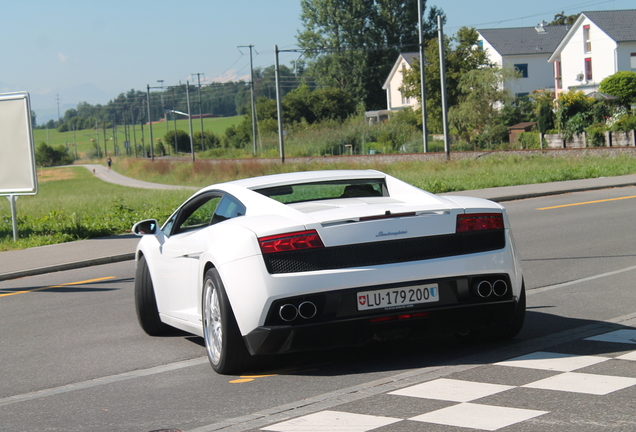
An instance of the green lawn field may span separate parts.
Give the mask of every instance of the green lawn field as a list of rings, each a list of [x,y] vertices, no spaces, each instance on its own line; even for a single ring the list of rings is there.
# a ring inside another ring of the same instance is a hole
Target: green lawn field
[[[91,129],[63,132],[58,132],[57,130],[35,129],[33,131],[35,145],[44,142],[51,146],[67,145],[72,156],[77,152],[77,157],[81,159],[87,157],[94,147],[93,140],[97,140],[103,150],[105,138],[107,155],[113,155],[116,141],[120,152],[125,152],[126,133],[131,144],[142,145],[142,137],[146,138],[144,142],[149,142],[150,132],[148,124],[143,124],[143,131],[141,125],[127,125],[126,132],[123,125],[118,125],[114,131],[110,128],[106,129],[105,134],[103,129]],[[239,124],[245,116],[235,116],[231,117],[203,118],[203,129],[218,135],[223,135],[228,127]],[[153,140],[163,139],[168,130],[175,130],[175,121],[170,120],[166,122],[153,122],[152,127]],[[188,119],[177,119],[176,124],[176,129],[189,132]],[[201,128],[200,119],[196,118],[192,120],[192,129],[194,133],[199,132]],[[131,147],[131,154],[134,155],[134,147]]]

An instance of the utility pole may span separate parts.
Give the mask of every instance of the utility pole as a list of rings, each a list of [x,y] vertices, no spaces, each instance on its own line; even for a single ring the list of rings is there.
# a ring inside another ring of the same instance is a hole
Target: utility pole
[[[99,134],[98,123],[97,119],[95,119],[95,123],[96,139],[95,143],[96,141],[97,156],[100,157],[101,157],[101,148],[99,144]],[[47,131],[48,133],[48,128]]]
[[[445,63],[445,57],[444,40],[442,15],[437,15],[438,29],[439,49],[440,55],[440,73],[441,87],[442,107],[443,121],[444,143],[445,151],[447,160],[450,160],[450,149],[448,125],[448,117],[447,115],[448,111],[446,90]]]
[[[78,158],[77,147],[76,135],[76,131],[75,122],[73,122],[73,132],[74,146],[75,160],[79,159]]]
[[[424,43],[423,37],[422,14],[423,13],[422,6],[422,0],[418,0],[418,22],[419,44],[420,70],[421,88],[421,102],[422,118],[423,140],[423,152],[428,153],[428,140],[427,125],[426,102],[425,70]]]
[[[175,154],[178,153],[178,147],[176,129],[176,117],[173,111],[172,115],[173,118],[174,132],[173,136],[174,140],[174,150]],[[174,87],[171,87],[172,92],[172,104],[173,108],[171,109],[174,111],[176,109]]]
[[[134,108],[135,107],[131,106],[131,121],[133,136],[133,144],[132,144],[134,147],[135,157],[138,157],[137,147],[136,140],[136,129],[134,113]]]
[[[282,111],[280,89],[280,81],[279,74],[280,76],[279,65],[279,52],[278,47],[279,46],[275,45],[275,73],[276,91],[277,113],[278,121],[279,143],[279,152],[280,150],[281,163],[285,163],[284,148],[284,142],[283,133],[284,135],[282,120]]]
[[[186,81],[186,96],[187,102],[188,116],[189,126],[190,138],[190,142],[192,157],[192,161],[194,164],[195,160],[195,154],[193,142],[192,118],[191,113],[190,105],[189,88],[189,81]]]
[[[201,133],[201,150],[205,152],[204,135],[204,130],[202,112],[201,88],[201,85],[200,76],[204,74],[202,73],[191,74],[193,75],[197,75],[198,83],[198,89],[199,111],[200,121]]]
[[[251,82],[251,93],[252,129],[253,141],[254,153],[256,156],[257,150],[257,132],[256,117],[255,94],[254,73],[253,66],[253,62],[252,51],[253,45],[250,45],[244,46],[239,46],[238,48],[248,47],[250,51],[250,60]]]
[[[150,110],[150,87],[151,86],[147,85],[147,108],[149,127],[150,142],[149,145],[151,157],[151,159],[154,163],[153,139],[152,128],[152,124]]]
[[[140,114],[139,118],[141,130],[142,151],[142,158],[146,156],[145,149],[145,142],[144,129],[143,114],[142,116],[143,110],[143,101],[140,107]]]
[[[58,121],[62,120],[61,119],[60,110],[60,101],[59,94],[56,94],[57,111],[58,113]]]
[[[112,130],[113,138],[112,136],[113,142],[113,152],[114,156],[117,156],[117,139],[116,122],[116,118],[114,113],[113,112],[112,121]]]

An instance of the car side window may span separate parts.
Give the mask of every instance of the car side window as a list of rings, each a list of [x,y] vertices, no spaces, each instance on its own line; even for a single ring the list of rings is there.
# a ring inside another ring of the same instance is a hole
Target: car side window
[[[231,195],[223,195],[218,192],[212,192],[195,197],[184,205],[178,213],[166,223],[163,229],[167,235],[177,234],[199,229],[221,222],[228,219],[244,215],[246,210],[244,205]]]
[[[216,209],[216,210],[212,218],[211,225],[229,219],[236,217],[245,215],[246,210],[244,205],[234,197],[230,195],[224,195]]]
[[[217,193],[207,193],[196,197],[182,207],[178,214],[172,227],[171,234],[177,234],[209,226],[217,206],[221,200],[221,195]]]

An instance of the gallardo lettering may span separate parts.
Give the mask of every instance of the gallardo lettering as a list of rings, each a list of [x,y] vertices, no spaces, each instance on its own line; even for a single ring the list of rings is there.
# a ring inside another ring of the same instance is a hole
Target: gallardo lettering
[[[387,232],[380,231],[376,236],[377,237],[394,236],[403,235],[407,234],[407,231],[401,230],[400,231],[392,232],[391,231]]]

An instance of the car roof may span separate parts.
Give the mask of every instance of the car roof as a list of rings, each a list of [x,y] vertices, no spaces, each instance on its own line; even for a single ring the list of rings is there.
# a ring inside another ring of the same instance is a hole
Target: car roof
[[[324,171],[310,171],[287,173],[270,175],[237,180],[217,185],[211,187],[223,188],[223,186],[237,186],[249,189],[257,189],[283,185],[324,181],[360,179],[371,179],[386,178],[386,174],[376,170],[326,170]]]

